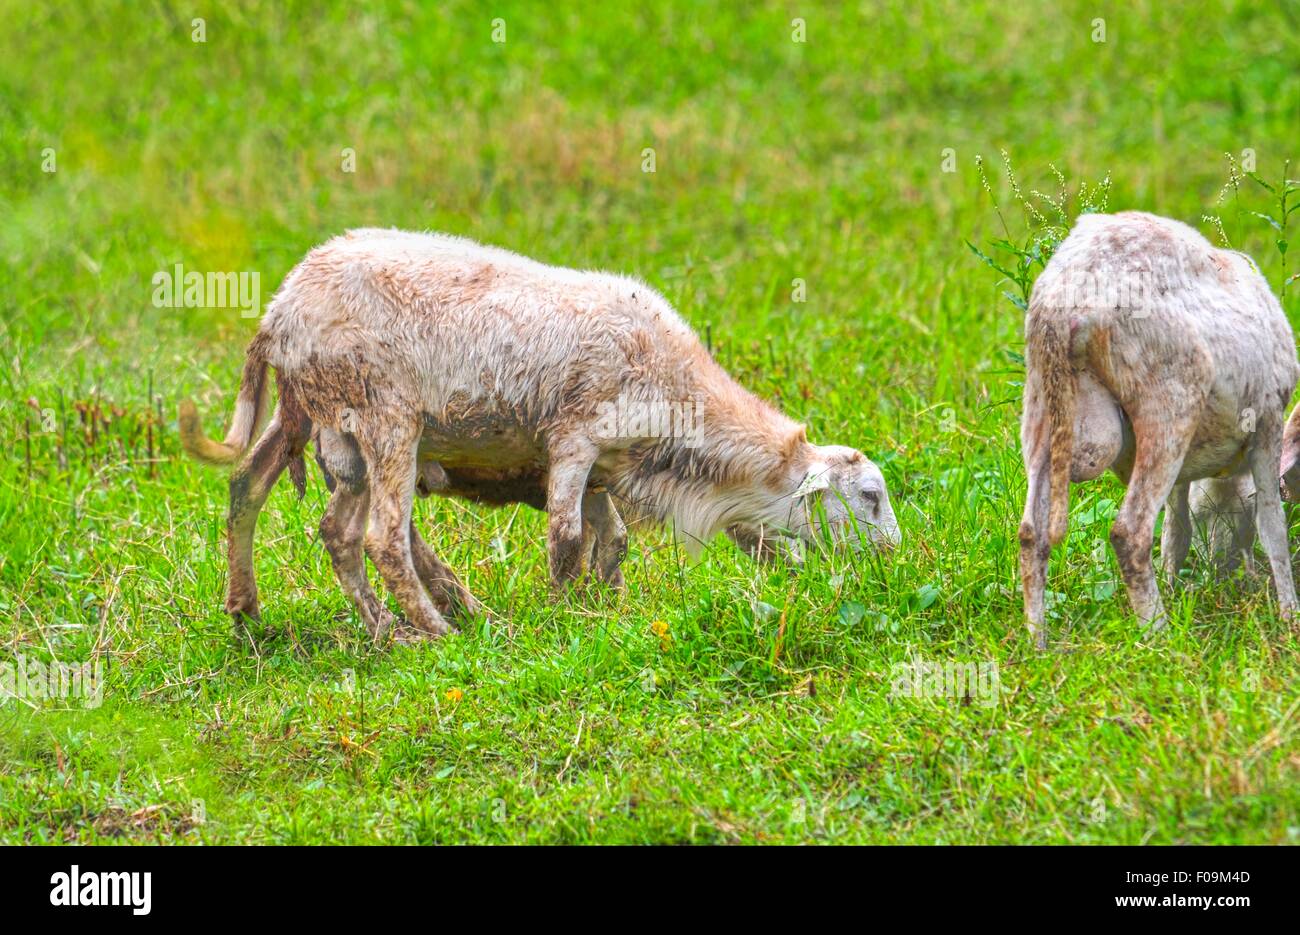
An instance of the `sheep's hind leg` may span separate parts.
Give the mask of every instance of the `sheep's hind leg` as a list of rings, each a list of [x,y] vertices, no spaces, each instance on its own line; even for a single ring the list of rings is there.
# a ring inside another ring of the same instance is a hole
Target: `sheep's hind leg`
[[[451,568],[442,562],[421,536],[413,518],[410,528],[411,553],[417,574],[441,613],[472,618],[482,613],[482,605],[462,583]],[[418,453],[416,492],[422,499],[448,489],[449,481],[446,472],[437,461],[423,453]]]
[[[1127,492],[1111,530],[1110,539],[1117,557],[1133,610],[1143,625],[1152,631],[1162,629],[1167,622],[1154,575],[1152,560],[1155,521],[1160,508],[1168,499],[1176,483],[1194,428],[1193,418],[1160,411],[1140,421],[1135,419],[1136,452]]]
[[[365,539],[365,550],[375,564],[387,586],[401,607],[407,622],[419,637],[434,638],[447,634],[452,628],[435,607],[415,569],[411,541],[411,515],[416,476],[416,449],[419,436],[419,425],[403,426],[388,423],[374,426],[374,430],[358,434],[358,440],[368,468],[370,495],[369,519]]]
[[[1048,534],[1050,502],[1050,454],[1048,440],[1048,422],[1032,384],[1026,384],[1025,411],[1022,418],[1022,453],[1027,479],[1027,489],[1023,515],[1018,532],[1019,544],[1019,566],[1027,627],[1036,647],[1041,650],[1047,647],[1045,604],[1046,578],[1051,550]]]
[[[438,609],[445,614],[458,614],[466,618],[474,618],[482,613],[482,605],[465,586],[450,567],[442,562],[421,536],[413,521],[410,527],[411,554],[416,572]]]
[[[366,466],[357,444],[350,438],[326,428],[317,431],[317,457],[328,486],[336,493],[321,527],[322,537],[331,555],[340,584],[353,602],[375,641],[381,641],[394,617],[377,598],[365,574],[363,550],[369,494]],[[410,526],[412,559],[418,575],[440,612],[448,614],[459,611],[473,617],[481,611],[480,605],[458,580],[452,570],[440,561],[423,540],[413,520]],[[420,459],[416,492],[423,498],[448,487],[446,474],[436,462]]]
[[[232,473],[229,482],[229,503],[227,521],[228,584],[225,608],[238,625],[246,619],[257,620],[260,614],[253,560],[253,547],[257,518],[273,486],[294,455],[290,429],[281,408],[277,407],[271,421],[247,456]]]
[[[395,617],[381,602],[371,586],[366,574],[362,544],[364,539],[369,500],[368,489],[363,486],[357,491],[350,490],[340,484],[335,490],[320,525],[321,537],[329,553],[337,579],[356,609],[373,641],[377,644],[385,641]]]
[[[1249,450],[1248,457],[1255,486],[1255,523],[1261,543],[1269,560],[1279,605],[1283,616],[1294,622],[1297,616],[1297,600],[1291,567],[1286,523],[1282,508],[1277,475],[1281,445],[1280,433],[1275,430],[1267,432],[1261,426],[1257,431],[1256,443]]]
[[[1192,532],[1189,505],[1189,483],[1175,483],[1166,501],[1165,508],[1165,520],[1162,533],[1161,551],[1166,579],[1171,585],[1177,580],[1177,575],[1185,563],[1190,546]]]

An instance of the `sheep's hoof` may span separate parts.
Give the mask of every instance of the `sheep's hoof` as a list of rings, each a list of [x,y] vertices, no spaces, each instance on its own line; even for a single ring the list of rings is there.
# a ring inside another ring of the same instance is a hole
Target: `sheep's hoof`
[[[449,622],[453,620],[461,622],[473,620],[486,612],[482,604],[468,592],[458,593],[447,591],[430,592],[430,596],[435,608],[439,614]]]
[[[1048,647],[1047,633],[1046,628],[1040,628],[1033,632],[1035,648],[1040,651],[1046,651]]]
[[[368,631],[375,646],[384,646],[396,630],[399,618],[385,608],[380,608],[367,614],[363,612]]]
[[[428,630],[417,627],[402,621],[391,630],[394,643],[408,645],[434,641],[458,631],[445,623],[441,624],[441,629]]]
[[[465,615],[460,618],[457,625],[453,627],[452,632],[461,635],[474,635],[480,632],[489,631],[497,627],[502,620],[485,608],[480,608],[479,612],[472,616]]]
[[[460,602],[456,610],[456,615],[466,620],[471,620],[486,615],[486,611],[481,602],[470,594],[466,593]]]
[[[1168,622],[1168,617],[1163,613],[1161,613],[1141,623],[1141,631],[1143,636],[1156,636],[1166,629]]]
[[[237,606],[227,605],[226,609],[232,620],[233,625],[239,629],[248,630],[249,624],[261,623],[260,608],[255,600],[251,605]]]

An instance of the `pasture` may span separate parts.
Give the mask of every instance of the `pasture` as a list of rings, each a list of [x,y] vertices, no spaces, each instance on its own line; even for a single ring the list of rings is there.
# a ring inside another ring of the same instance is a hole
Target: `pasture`
[[[1015,538],[1026,485],[1017,442],[1023,342],[1017,285],[990,271],[966,242],[1005,264],[1020,261],[992,243],[1006,237],[1031,255],[1038,226],[1017,205],[1001,152],[1011,155],[1021,196],[1044,211],[1066,176],[1067,217],[1079,209],[1079,184],[1110,178],[1105,203],[1177,217],[1254,255],[1277,292],[1297,269],[1273,195],[1249,177],[1224,191],[1232,157],[1277,188],[1300,157],[1300,8],[1239,2],[732,4],[342,4],[239,2],[197,13],[171,3],[31,4],[0,0],[0,496],[0,665],[48,673],[54,661],[102,672],[94,699],[24,697],[0,702],[0,841],[223,843],[1300,843],[1300,634],[1278,618],[1265,573],[1219,580],[1195,561],[1164,594],[1170,628],[1145,639],[1128,608],[1106,531],[1124,489],[1110,476],[1073,490],[1070,538],[1054,553],[1048,580],[1051,650],[1035,652],[1023,623]],[[884,470],[904,540],[893,556],[811,554],[804,569],[756,565],[721,537],[693,562],[665,530],[633,529],[623,595],[593,587],[550,601],[542,513],[428,498],[415,507],[425,537],[493,614],[440,643],[375,649],[335,581],[316,529],[328,496],[314,464],[301,502],[283,478],[263,511],[255,552],[264,616],[244,637],[224,614],[226,473],[188,461],[178,448],[176,402],[195,397],[210,435],[225,430],[257,311],[311,246],[360,225],[448,231],[557,264],[634,274],[665,294],[739,382],[807,424],[811,441],[859,447]],[[235,274],[189,291],[184,272]],[[1282,298],[1293,324],[1300,321],[1299,281]]]

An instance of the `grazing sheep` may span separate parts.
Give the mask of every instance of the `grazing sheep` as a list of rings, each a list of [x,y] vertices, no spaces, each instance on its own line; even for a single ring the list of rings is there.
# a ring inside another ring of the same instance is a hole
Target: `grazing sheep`
[[[1201,478],[1251,478],[1255,487],[1255,524],[1269,559],[1280,606],[1286,615],[1295,614],[1296,601],[1278,485],[1285,408],[1300,374],[1291,327],[1264,279],[1244,255],[1217,249],[1187,225],[1144,213],[1126,212],[1115,215],[1084,215],[1036,281],[1026,317],[1026,377],[1021,439],[1029,486],[1018,538],[1027,623],[1039,646],[1045,646],[1044,593],[1048,554],[1067,532],[1069,482],[1091,479],[1110,467],[1129,487],[1109,535],[1134,609],[1142,623],[1157,629],[1166,622],[1151,563],[1155,519],[1162,505],[1168,504],[1161,548],[1166,572],[1172,578],[1185,559],[1191,539],[1188,484]]]
[[[317,426],[354,443],[365,466],[365,485],[331,502],[329,543],[362,542],[411,625],[426,637],[447,633],[448,625],[426,590],[418,535],[412,535],[410,514],[420,448],[447,474],[490,499],[499,484],[545,492],[552,585],[559,588],[577,579],[591,547],[583,517],[612,501],[630,518],[672,522],[687,544],[699,545],[726,529],[760,544],[769,529],[811,540],[821,530],[840,540],[856,524],[879,546],[893,545],[899,530],[877,466],[853,449],[810,445],[802,428],[730,380],[663,298],[641,282],[617,276],[556,268],[457,237],[362,229],[314,249],[287,277],[249,348],[231,429],[221,444],[204,438],[192,402],[181,406],[181,440],[193,457],[220,464],[243,459],[230,480],[228,611],[237,617],[258,610],[251,560],[253,525],[270,487],[287,466],[301,484],[301,452]],[[268,427],[246,456],[264,405],[266,367],[275,367],[281,399]],[[357,601],[358,551],[342,556]],[[382,636],[383,622],[363,613],[374,637]]]

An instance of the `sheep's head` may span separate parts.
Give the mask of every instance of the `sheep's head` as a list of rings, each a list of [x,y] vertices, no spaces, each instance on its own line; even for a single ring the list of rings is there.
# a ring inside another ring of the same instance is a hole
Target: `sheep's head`
[[[802,468],[802,477],[791,477],[796,483],[788,498],[789,518],[785,526],[804,540],[812,540],[825,531],[836,543],[850,543],[858,541],[855,529],[862,532],[875,547],[887,549],[896,546],[900,540],[900,533],[883,476],[877,466],[857,450],[841,446],[809,446],[809,456]]]

